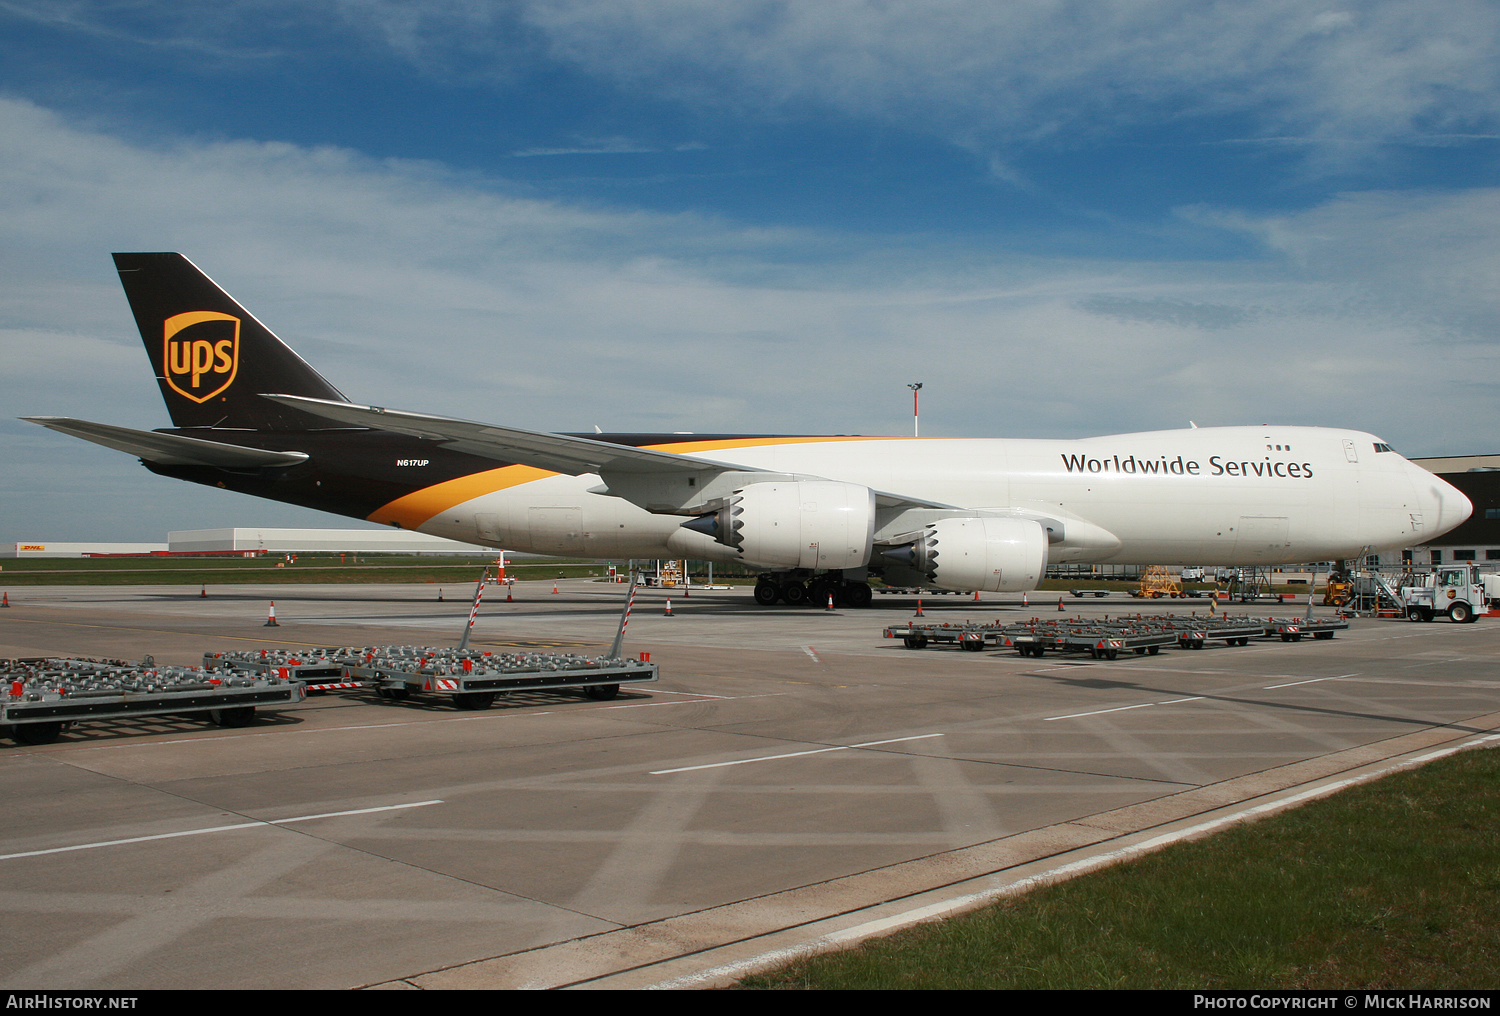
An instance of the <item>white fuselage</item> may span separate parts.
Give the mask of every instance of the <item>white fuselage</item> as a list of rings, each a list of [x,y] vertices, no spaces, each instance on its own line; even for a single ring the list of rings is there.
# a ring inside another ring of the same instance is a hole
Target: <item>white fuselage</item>
[[[817,476],[960,508],[1033,513],[1063,520],[1065,537],[1049,549],[1053,563],[1198,564],[1268,564],[1331,560],[1426,542],[1467,520],[1473,508],[1460,491],[1390,450],[1368,433],[1320,428],[1266,426],[1163,431],[1072,440],[855,438],[707,442],[660,447],[753,468]],[[679,556],[681,516],[652,514],[620,498],[587,492],[601,483],[599,477],[549,474],[525,467],[505,467],[432,500],[407,499],[400,512],[384,509],[370,517],[433,534],[521,551],[600,558]]]

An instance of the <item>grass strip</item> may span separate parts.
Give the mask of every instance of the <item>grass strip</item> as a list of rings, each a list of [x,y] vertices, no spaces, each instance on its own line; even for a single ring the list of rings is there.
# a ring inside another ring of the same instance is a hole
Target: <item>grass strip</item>
[[[739,982],[741,988],[860,989],[1495,989],[1500,976],[1500,749],[1469,751],[1363,785],[1290,811],[946,920],[905,930],[845,952],[812,958]]]

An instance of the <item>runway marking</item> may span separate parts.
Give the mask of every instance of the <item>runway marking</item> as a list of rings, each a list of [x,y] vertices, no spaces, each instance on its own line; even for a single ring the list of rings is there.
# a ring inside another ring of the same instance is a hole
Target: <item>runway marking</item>
[[[107,847],[255,828],[262,828],[327,818],[352,816],[408,809],[444,803],[441,799],[428,801],[292,817],[275,820],[259,820],[222,826],[81,844],[0,855],[0,861]]]
[[[1195,696],[1183,698],[1108,708],[1073,714],[1069,714],[1044,718],[1045,721],[1049,721],[1090,716],[1162,705],[1176,704],[1204,699],[1207,696]]]
[[[941,733],[928,734],[842,746],[838,746],[716,763],[684,767],[648,772],[648,775],[661,775],[734,766],[758,762],[781,760],[839,751],[843,751],[945,736]]]
[[[1358,672],[1354,673],[1287,683],[1279,685],[1266,686],[1261,690],[1271,690],[1308,684],[1332,680],[1338,680],[1355,676],[1359,676]]]

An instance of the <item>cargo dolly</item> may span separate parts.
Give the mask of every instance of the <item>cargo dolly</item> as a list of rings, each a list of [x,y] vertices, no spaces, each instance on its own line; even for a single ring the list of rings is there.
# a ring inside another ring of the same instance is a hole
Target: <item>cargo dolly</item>
[[[417,693],[450,697],[456,708],[472,710],[488,709],[498,695],[523,690],[576,688],[594,700],[614,699],[621,685],[658,681],[658,666],[648,660],[608,659],[553,653],[495,653],[467,650],[398,646],[365,649],[364,660],[344,668],[345,677],[367,684],[384,697],[403,699]]]
[[[1278,635],[1283,642],[1296,642],[1306,635],[1310,635],[1319,640],[1334,639],[1336,631],[1349,629],[1349,621],[1344,619],[1279,618],[1267,618],[1266,629],[1267,636]]]
[[[316,648],[298,651],[278,650],[247,650],[204,653],[201,664],[205,670],[228,669],[258,675],[302,682],[309,693],[358,688],[363,686],[362,682],[345,679],[345,668],[362,659],[363,650],[348,648]]]
[[[1022,656],[1040,657],[1049,652],[1088,652],[1093,658],[1114,660],[1123,652],[1156,655],[1163,646],[1173,645],[1177,640],[1174,632],[1143,624],[1091,622],[1075,618],[1071,621],[1052,621],[1012,626],[1007,630],[1002,645],[1015,648]]]
[[[1163,627],[1175,632],[1178,646],[1185,649],[1203,649],[1206,643],[1213,641],[1222,641],[1228,646],[1247,646],[1251,638],[1258,638],[1265,634],[1266,626],[1254,618],[1221,616],[1208,618],[1185,618],[1169,616],[1158,621]]]
[[[884,638],[902,638],[907,648],[921,649],[931,645],[949,645],[972,651],[981,651],[987,646],[999,646],[1003,637],[1003,629],[1000,625],[942,623],[918,625],[911,623],[905,626],[895,625],[884,628]]]
[[[638,661],[622,657],[621,648],[637,585],[632,575],[615,640],[608,653],[600,657],[555,653],[498,653],[474,649],[467,645],[483,594],[486,576],[481,576],[465,631],[458,647],[404,645],[278,650],[269,649],[205,654],[204,666],[306,682],[309,691],[373,688],[379,697],[402,700],[418,695],[446,697],[459,709],[476,710],[488,708],[498,696],[524,690],[579,688],[586,697],[605,701],[616,697],[621,685],[658,681],[659,669],[644,653]]]
[[[1345,620],[1269,619],[1227,615],[1193,616],[1138,614],[1124,617],[1046,619],[1034,618],[1025,622],[961,623],[890,626],[883,631],[886,638],[904,638],[907,647],[917,649],[932,645],[953,645],[976,651],[987,647],[1014,648],[1024,656],[1041,656],[1049,652],[1087,652],[1097,659],[1116,659],[1122,652],[1156,655],[1164,645],[1196,650],[1218,640],[1229,646],[1246,646],[1254,638],[1281,636],[1285,642],[1299,640],[1303,634],[1316,633],[1317,638],[1331,638],[1335,630],[1349,627]]]
[[[373,689],[380,697],[403,700],[419,693],[447,697],[460,709],[487,709],[498,695],[521,690],[579,688],[589,699],[613,699],[622,685],[658,681],[659,667],[648,660],[608,659],[556,653],[502,653],[447,647],[402,645],[326,648],[299,653],[230,652],[206,655],[204,664],[247,673],[268,673],[293,680],[313,680],[307,691]]]
[[[252,722],[256,707],[297,704],[305,697],[302,683],[242,673],[229,674],[188,667],[156,666],[149,656],[141,663],[113,660],[52,658],[0,661],[0,679],[7,688],[0,696],[0,721],[17,741],[26,744],[44,744],[55,740],[66,726],[85,720],[103,720],[156,715],[201,714],[217,725],[236,728]]]

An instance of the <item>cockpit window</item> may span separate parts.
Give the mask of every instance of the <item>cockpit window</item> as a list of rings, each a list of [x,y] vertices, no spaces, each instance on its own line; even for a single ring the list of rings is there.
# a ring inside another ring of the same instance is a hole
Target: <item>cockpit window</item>
[[[1374,449],[1377,453],[1386,452],[1394,452],[1393,448],[1387,444],[1378,442],[1374,444]]]

